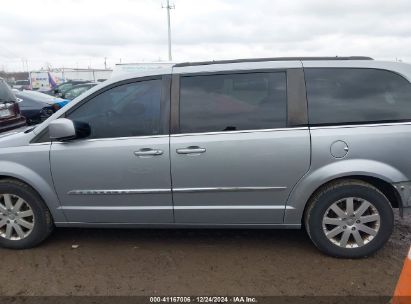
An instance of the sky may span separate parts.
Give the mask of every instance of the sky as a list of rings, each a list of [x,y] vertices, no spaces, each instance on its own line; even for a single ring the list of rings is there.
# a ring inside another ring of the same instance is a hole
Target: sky
[[[178,62],[261,57],[294,56],[333,56],[362,55],[384,60],[400,60],[411,63],[411,0],[405,0],[257,0],[170,0],[175,7],[171,14],[173,61]],[[112,68],[119,62],[125,63],[163,61],[168,60],[166,10],[161,8],[167,0],[113,0],[109,1],[81,0],[0,0],[0,70],[12,71],[35,70],[46,67],[61,68],[104,68],[105,57],[108,68]]]

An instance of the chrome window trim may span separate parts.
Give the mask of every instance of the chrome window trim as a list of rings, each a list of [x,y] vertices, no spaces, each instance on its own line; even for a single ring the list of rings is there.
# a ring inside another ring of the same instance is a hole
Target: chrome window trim
[[[348,124],[331,125],[325,126],[309,126],[310,131],[311,130],[322,129],[329,129],[348,128],[368,127],[393,126],[400,125],[411,125],[411,121],[407,122],[394,122],[374,123],[368,123]]]
[[[60,142],[62,141],[54,141],[51,143],[56,144],[63,144],[79,142],[86,142],[111,141],[135,139],[146,139],[163,138],[167,138],[170,136],[167,134],[165,135],[147,135],[141,136],[121,137],[104,138],[84,139],[80,139],[68,141]]]
[[[304,130],[308,130],[308,127],[292,127],[288,128],[287,127],[283,128],[265,129],[240,130],[234,131],[227,131],[207,132],[191,133],[187,133],[171,134],[170,137],[181,137],[185,136],[204,135],[210,135],[231,134],[251,133],[266,132],[270,132],[285,131]]]
[[[58,141],[54,141],[51,143],[56,144],[54,143],[65,144],[71,142],[85,142],[106,141],[117,140],[140,139],[162,138],[175,137],[189,136],[198,135],[208,135],[231,134],[249,133],[264,132],[283,131],[304,130],[308,130],[308,127],[293,127],[289,128],[285,128],[265,129],[240,130],[236,131],[223,131],[211,132],[189,133],[185,133],[165,135],[154,135],[142,136],[122,137],[104,138],[86,139],[82,139],[63,142]],[[50,144],[50,141],[45,143],[34,143],[31,145],[38,144]]]

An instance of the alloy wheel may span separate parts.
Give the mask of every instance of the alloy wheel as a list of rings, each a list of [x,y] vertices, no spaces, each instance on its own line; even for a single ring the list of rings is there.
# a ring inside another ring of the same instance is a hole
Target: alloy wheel
[[[26,238],[32,231],[34,227],[35,219],[33,211],[29,204],[22,198],[14,194],[0,194],[0,237],[10,240],[20,240]]]
[[[334,244],[343,248],[356,248],[364,246],[374,239],[378,233],[380,226],[380,214],[373,204],[368,201],[367,200],[355,197],[347,197],[333,203],[326,211],[323,217],[322,226],[326,237]]]

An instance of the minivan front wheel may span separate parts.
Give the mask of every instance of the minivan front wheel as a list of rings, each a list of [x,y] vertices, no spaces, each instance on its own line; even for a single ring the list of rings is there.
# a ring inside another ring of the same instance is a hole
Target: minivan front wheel
[[[29,186],[17,180],[0,180],[0,246],[5,248],[20,249],[29,248],[38,244],[46,238],[51,232],[53,228],[53,224],[50,213],[40,196]]]
[[[383,246],[390,236],[392,231],[394,222],[392,209],[390,203],[383,193],[376,188],[369,184],[361,181],[353,180],[346,180],[332,183],[319,190],[310,201],[305,216],[305,224],[307,232],[314,243],[319,249],[327,254],[338,257],[353,258],[365,257],[374,253]]]

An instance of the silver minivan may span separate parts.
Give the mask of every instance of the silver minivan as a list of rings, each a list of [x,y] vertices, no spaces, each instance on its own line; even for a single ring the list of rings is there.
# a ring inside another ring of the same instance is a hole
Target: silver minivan
[[[315,245],[330,256],[353,258],[368,256],[381,248],[389,238],[394,224],[394,208],[402,214],[411,208],[411,66],[403,63],[375,61],[367,57],[326,57],[322,58],[284,58],[254,59],[177,64],[168,69],[115,77],[93,88],[57,112],[42,124],[23,132],[5,135],[0,138],[0,245],[9,248],[27,248],[37,245],[50,234],[54,226],[60,227],[275,228],[305,229]]]

